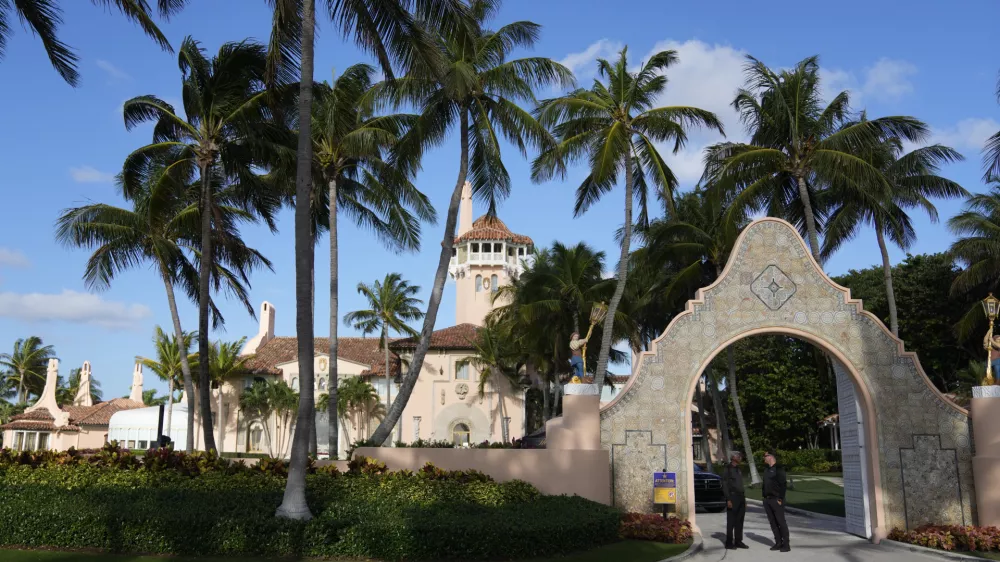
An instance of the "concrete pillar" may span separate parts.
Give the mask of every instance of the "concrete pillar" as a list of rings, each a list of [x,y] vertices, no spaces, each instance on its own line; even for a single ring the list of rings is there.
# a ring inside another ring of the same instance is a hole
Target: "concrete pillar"
[[[973,387],[973,396],[971,400],[970,411],[974,441],[973,473],[977,504],[978,524],[982,526],[1000,526],[1000,386]]]
[[[600,392],[596,385],[588,384],[568,384],[564,386],[563,415],[546,423],[546,448],[564,450],[601,450],[600,433]]]

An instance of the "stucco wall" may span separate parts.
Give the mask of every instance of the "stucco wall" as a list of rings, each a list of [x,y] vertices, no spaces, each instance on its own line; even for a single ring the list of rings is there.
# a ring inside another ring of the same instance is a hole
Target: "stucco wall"
[[[866,443],[878,443],[868,449],[874,533],[881,537],[894,527],[912,527],[924,522],[973,524],[975,512],[968,413],[944,398],[926,378],[915,355],[907,352],[878,319],[863,310],[859,301],[849,299],[849,292],[825,277],[792,225],[773,218],[754,222],[743,232],[720,280],[701,291],[653,344],[652,351],[641,354],[636,372],[623,392],[602,411],[601,442],[611,455],[614,503],[630,511],[652,511],[651,472],[664,468],[679,473],[678,506],[681,513],[694,519],[690,405],[695,383],[705,365],[728,345],[750,334],[783,333],[806,339],[820,347],[848,368],[865,415]]]
[[[390,470],[418,470],[429,462],[442,469],[449,470],[477,470],[487,474],[499,481],[521,480],[532,484],[544,494],[553,495],[576,495],[605,504],[610,504],[610,473],[608,452],[604,450],[576,450],[572,451],[539,449],[524,450],[504,449],[452,449],[358,448],[354,454],[380,460],[386,464]]]

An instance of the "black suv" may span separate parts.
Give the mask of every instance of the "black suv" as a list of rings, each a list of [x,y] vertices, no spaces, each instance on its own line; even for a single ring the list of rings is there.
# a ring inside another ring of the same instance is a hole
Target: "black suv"
[[[704,471],[702,467],[695,463],[694,472],[695,504],[696,508],[703,508],[707,511],[712,512],[720,512],[726,509],[727,503],[723,492],[722,479],[720,475]]]

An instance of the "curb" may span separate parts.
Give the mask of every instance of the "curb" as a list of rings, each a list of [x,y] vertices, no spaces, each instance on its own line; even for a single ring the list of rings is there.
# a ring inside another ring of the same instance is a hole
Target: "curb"
[[[918,553],[956,561],[969,561],[982,562],[982,558],[959,552],[953,552],[934,549],[886,539],[880,542],[878,546],[883,546],[891,550],[906,552]]]
[[[679,562],[692,557],[701,552],[703,548],[703,539],[701,533],[694,533],[692,539],[692,543],[686,551],[674,556],[660,561],[661,562]]]
[[[793,514],[826,521],[837,522],[841,522],[846,521],[844,517],[835,516],[831,515],[808,511],[803,509],[793,507],[785,505],[785,511],[792,514]],[[763,503],[761,500],[751,499],[747,498],[746,502],[763,508]]]

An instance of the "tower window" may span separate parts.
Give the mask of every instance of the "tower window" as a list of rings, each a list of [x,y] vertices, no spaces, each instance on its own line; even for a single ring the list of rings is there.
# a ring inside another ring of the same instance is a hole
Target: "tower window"
[[[472,243],[471,246],[471,251],[474,253],[478,253],[479,251],[479,244],[477,243]]]
[[[523,248],[518,248],[518,254],[519,256],[523,256],[524,254],[524,248],[522,247]]]
[[[475,279],[475,291],[477,292],[481,292],[483,287],[482,288],[482,283],[483,279],[481,275],[477,275]]]
[[[507,253],[508,256],[510,257],[514,256],[514,248],[508,248]]]
[[[452,247],[452,257],[456,257],[457,255],[457,249],[456,247]]]
[[[493,292],[497,292],[498,288],[498,277],[495,273],[491,277],[491,291]]]
[[[498,243],[493,244],[494,249],[494,253],[502,253],[502,244]]]

